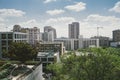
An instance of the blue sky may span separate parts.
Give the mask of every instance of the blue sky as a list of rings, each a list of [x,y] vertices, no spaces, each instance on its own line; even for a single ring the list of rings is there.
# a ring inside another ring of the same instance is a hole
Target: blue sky
[[[43,27],[49,25],[57,29],[58,37],[62,37],[63,36],[67,37],[68,35],[68,24],[74,21],[80,22],[80,34],[84,36],[84,37],[88,37],[95,36],[96,34],[96,27],[103,27],[103,28],[99,30],[100,34],[100,35],[105,36],[112,37],[112,30],[119,29],[120,29],[120,0],[0,0],[0,31],[11,30],[13,26],[13,25],[18,24],[22,26],[20,27],[31,27],[29,28],[36,26],[41,29],[41,33],[43,31]],[[6,28],[7,27],[9,28]]]

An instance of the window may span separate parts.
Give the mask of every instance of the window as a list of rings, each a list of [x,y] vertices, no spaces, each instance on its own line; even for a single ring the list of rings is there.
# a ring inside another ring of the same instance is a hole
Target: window
[[[7,43],[6,40],[2,40],[2,46],[6,46]]]
[[[47,61],[47,58],[41,58],[41,61]]]
[[[37,57],[36,61],[40,61],[39,57],[38,59]]]
[[[17,34],[15,34],[15,40],[17,38]]]
[[[47,65],[47,63],[43,63],[43,67],[46,67]]]
[[[12,37],[12,34],[8,34],[8,39],[12,39],[13,35]]]
[[[54,58],[48,58],[48,61],[54,61]]]
[[[6,34],[2,34],[2,39],[6,39]]]

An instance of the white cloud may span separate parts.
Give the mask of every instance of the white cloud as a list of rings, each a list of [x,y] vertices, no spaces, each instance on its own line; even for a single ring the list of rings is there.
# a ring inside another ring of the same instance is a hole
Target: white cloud
[[[109,9],[109,11],[113,11],[117,13],[120,13],[120,1],[118,2],[117,2],[113,8]]]
[[[41,25],[42,21],[41,23],[39,22],[35,19],[31,19],[29,20],[23,20],[18,22],[8,23],[4,22],[6,23],[0,23],[0,31],[3,31],[1,32],[8,30],[6,31],[8,31],[12,30],[14,25],[16,24],[21,26],[23,28],[31,28],[36,27],[40,28],[40,31],[43,27],[43,25]],[[6,28],[7,26],[7,29]]]
[[[4,23],[0,23],[0,26],[2,26],[6,25]],[[1,28],[3,27],[0,27]]]
[[[61,9],[57,10],[59,9],[54,9],[56,10],[52,10],[46,11],[47,14],[52,15],[56,15],[64,13],[65,11]]]
[[[0,9],[0,16],[5,17],[10,17],[8,16],[16,17],[20,17],[24,15],[26,13],[20,10],[12,9]]]
[[[102,16],[98,14],[91,14],[93,15],[89,15],[84,21],[91,22],[92,23],[96,23],[100,25],[101,25],[107,24],[108,26],[108,22],[110,24],[114,24],[119,23],[120,19],[120,18],[118,18],[114,16]]]
[[[2,32],[8,30],[6,28],[7,26],[5,22],[4,21],[0,21],[0,31]]]
[[[76,18],[70,17],[60,17],[56,18],[51,18],[46,21],[47,24],[55,24],[58,23],[56,24],[65,23],[63,24],[69,23],[76,20],[74,19]]]
[[[112,36],[112,31],[116,29],[120,29],[120,28],[119,24],[120,25],[119,21],[120,23],[120,18],[118,18],[114,16],[104,16],[97,14],[92,14],[87,17],[87,18],[80,22],[81,24],[81,32],[84,36],[88,37],[92,36],[96,36],[97,34],[97,27],[102,27],[104,28],[100,29],[99,34],[103,36],[113,37]]]
[[[6,30],[5,29],[5,19],[1,17],[0,18],[0,31]]]
[[[30,19],[32,20],[28,20],[23,22],[17,23],[23,27],[27,27],[25,28],[29,27],[27,28],[34,27],[39,27],[40,26],[39,22],[36,21],[36,19]]]
[[[0,22],[3,22],[5,20],[2,18],[0,18]]]
[[[86,9],[86,3],[80,2],[77,3],[73,5],[69,5],[65,7],[66,9],[78,12],[82,11]]]
[[[44,4],[45,3],[55,2],[57,0],[44,0]]]
[[[19,20],[20,19],[24,18],[22,16],[26,13],[20,10],[12,9],[0,9],[0,31],[6,31],[7,29],[7,31],[12,29],[13,25],[11,24],[14,24],[18,22],[19,21],[18,18],[19,16]],[[11,18],[10,19],[10,17],[11,17]],[[7,27],[9,28],[6,28]]]

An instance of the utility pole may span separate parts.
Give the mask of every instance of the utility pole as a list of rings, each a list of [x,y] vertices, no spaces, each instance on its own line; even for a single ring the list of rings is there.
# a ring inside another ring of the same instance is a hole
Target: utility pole
[[[99,37],[99,29],[104,27],[97,27],[97,37]]]

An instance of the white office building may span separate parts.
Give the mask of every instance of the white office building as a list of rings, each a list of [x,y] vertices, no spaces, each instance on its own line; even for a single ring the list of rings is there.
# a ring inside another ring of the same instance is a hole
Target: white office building
[[[12,42],[28,42],[28,37],[27,33],[17,32],[0,32],[0,57],[2,57],[2,53],[5,51],[8,51],[9,50],[9,46],[11,43]]]
[[[27,30],[29,42],[29,44],[35,45],[36,44],[40,41],[40,29],[36,27],[32,28],[30,28]]]
[[[94,39],[88,38],[84,38],[83,41],[83,48],[94,47],[99,47],[99,39]]]
[[[28,34],[28,43],[32,45],[34,45],[40,41],[41,41],[41,39],[40,36],[41,38],[40,33],[40,29],[36,27],[30,28],[21,28],[21,26],[19,25],[14,25],[13,28],[13,32],[23,32]]]
[[[63,42],[64,45],[66,50],[76,50],[80,48],[83,48],[83,38],[78,39],[74,39],[64,38],[60,38],[53,40],[56,42]]]
[[[99,46],[102,47],[109,47],[109,43],[110,39],[109,37],[101,36],[93,36],[95,37],[91,37],[91,39],[99,39]]]
[[[82,36],[79,36],[79,39],[74,39],[64,38],[60,38],[53,40],[56,42],[63,42],[64,45],[66,50],[76,50],[80,48],[84,48],[93,47],[99,47],[99,39],[83,38]]]

